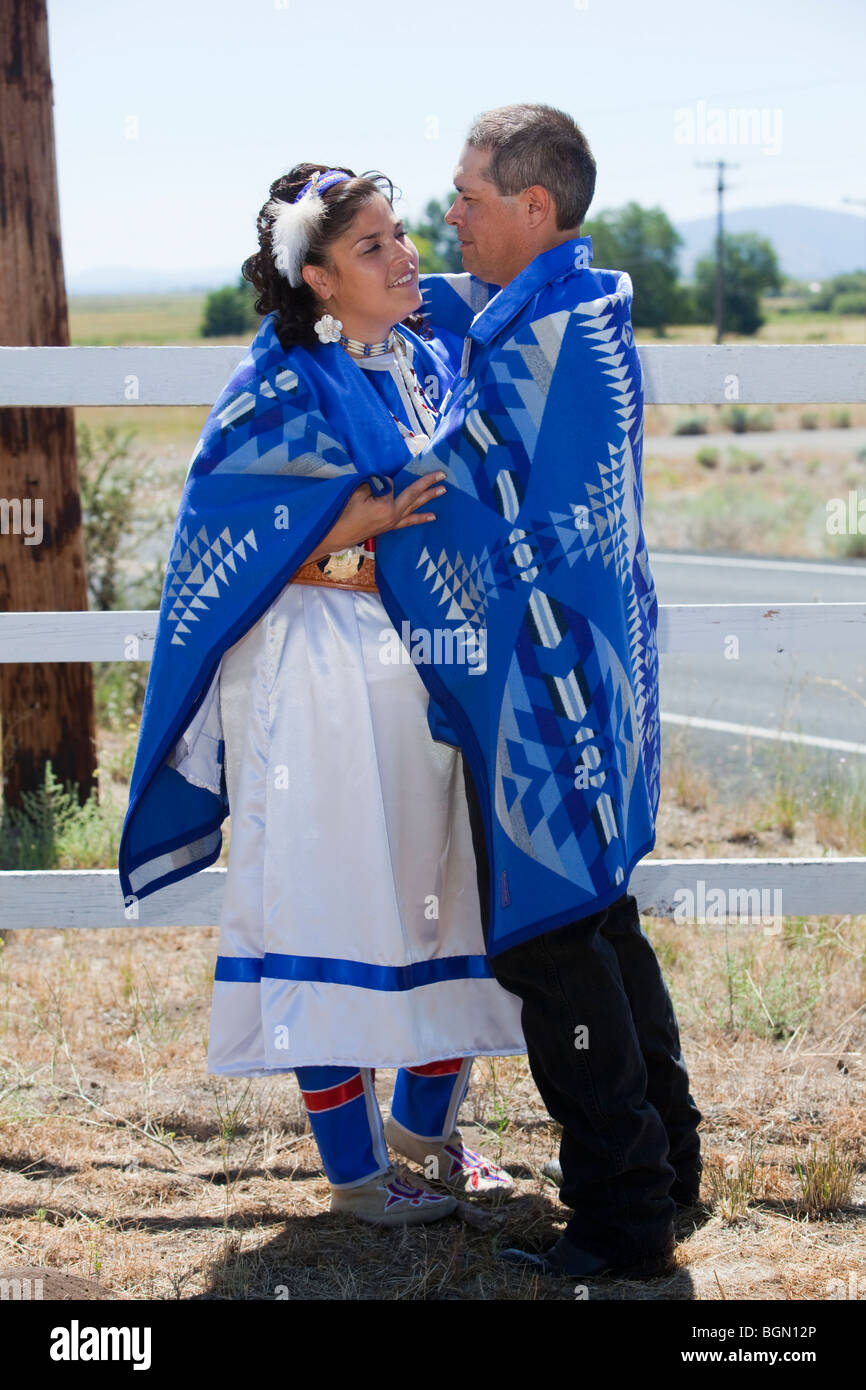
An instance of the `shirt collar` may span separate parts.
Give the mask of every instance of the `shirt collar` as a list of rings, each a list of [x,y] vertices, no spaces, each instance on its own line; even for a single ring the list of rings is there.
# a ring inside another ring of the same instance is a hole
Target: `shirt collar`
[[[588,268],[592,258],[592,237],[586,236],[571,239],[537,255],[508,285],[499,290],[473,320],[467,336],[478,343],[488,344],[544,285],[577,269]]]

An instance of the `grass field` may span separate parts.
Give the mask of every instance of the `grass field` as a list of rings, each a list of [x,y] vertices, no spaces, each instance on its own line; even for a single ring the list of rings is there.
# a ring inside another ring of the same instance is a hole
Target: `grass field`
[[[194,344],[204,342],[232,341],[217,339],[202,340],[199,335],[206,293],[191,293],[71,296],[69,302],[70,338],[72,345],[129,345]]]
[[[70,339],[73,345],[136,345],[222,343],[246,342],[244,335],[202,339],[199,334],[207,294],[198,293],[154,295],[146,294],[69,296]],[[852,343],[864,341],[864,318],[858,315],[835,315],[798,310],[787,306],[780,311],[773,300],[765,300],[762,308],[766,321],[756,335],[749,337],[733,334],[725,335],[727,343]],[[638,343],[710,343],[714,341],[713,325],[670,325],[661,339],[648,330],[636,330]]]

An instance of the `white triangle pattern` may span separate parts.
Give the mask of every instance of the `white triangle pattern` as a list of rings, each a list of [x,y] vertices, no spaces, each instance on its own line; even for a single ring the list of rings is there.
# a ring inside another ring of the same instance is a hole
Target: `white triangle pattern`
[[[438,559],[434,560],[425,545],[416,565],[416,569],[425,563],[427,567],[423,576],[431,594],[440,592],[438,607],[450,604],[445,619],[468,625],[470,630],[482,628],[485,622],[489,598],[495,595],[496,587],[486,545],[479,556],[472,555],[467,563],[459,552],[452,563],[444,549],[440,550]]]
[[[184,636],[193,630],[187,624],[200,621],[195,609],[209,611],[210,605],[204,602],[204,598],[219,600],[231,577],[226,568],[237,574],[236,555],[244,562],[247,558],[245,545],[258,549],[253,529],[248,530],[244,537],[234,543],[228,525],[212,541],[208,537],[206,526],[202,525],[195,536],[191,538],[186,527],[180,529],[168,563],[166,577],[166,598],[172,602],[166,620],[176,625],[171,640],[171,645],[185,645]]]

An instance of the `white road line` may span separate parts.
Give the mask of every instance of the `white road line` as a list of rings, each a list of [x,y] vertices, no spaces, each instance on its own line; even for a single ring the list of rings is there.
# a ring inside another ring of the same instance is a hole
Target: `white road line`
[[[818,736],[806,735],[764,727],[698,717],[662,712],[660,716],[660,722],[692,727],[705,730],[730,733],[758,738],[762,738],[866,755],[866,744],[863,744]]]
[[[699,565],[756,568],[842,575],[857,575],[866,580],[866,564],[860,567],[806,562],[762,559],[746,557],[720,557],[649,551],[651,564],[660,562]]]

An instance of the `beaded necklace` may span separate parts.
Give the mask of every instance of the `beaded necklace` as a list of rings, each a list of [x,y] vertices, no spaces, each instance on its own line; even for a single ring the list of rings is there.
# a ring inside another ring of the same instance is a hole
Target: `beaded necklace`
[[[368,343],[352,339],[341,333],[339,342],[351,355],[367,357],[380,355],[391,349],[393,332],[382,343]]]

